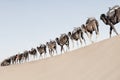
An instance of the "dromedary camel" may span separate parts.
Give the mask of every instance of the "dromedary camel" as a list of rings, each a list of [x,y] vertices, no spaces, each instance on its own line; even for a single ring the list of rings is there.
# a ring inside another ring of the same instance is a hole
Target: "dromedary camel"
[[[54,55],[54,51],[56,51],[57,54],[57,52],[56,47],[57,49],[56,41],[52,40],[49,40],[51,41],[46,43],[46,44],[48,48],[49,52],[49,53],[52,57]]]
[[[82,29],[79,27],[75,27],[73,31],[72,32],[68,32],[68,34],[71,40],[72,40],[73,46],[74,48],[74,41],[73,40],[77,41],[77,45],[78,45],[78,41],[79,39],[82,46],[82,40],[83,38],[85,45],[86,43],[85,38],[84,38]]]
[[[11,64],[11,62],[10,58],[3,60],[1,64],[1,66],[7,66]]]
[[[31,48],[31,51],[30,49],[29,54],[33,56],[34,58],[34,60],[37,56],[37,52],[35,48]]]
[[[96,39],[98,37],[99,33],[99,24],[97,20],[93,17],[89,18],[88,18],[85,25],[84,24],[81,26],[82,30],[86,33],[92,43],[93,41],[91,40],[93,32],[95,31],[96,35]],[[88,33],[89,33],[89,34],[88,35]]]
[[[16,63],[21,63],[19,64],[23,63],[24,57],[25,56],[21,53],[20,53],[16,55]]]
[[[44,52],[44,58],[45,58],[47,54],[45,53],[47,53],[46,50],[46,45],[44,44],[42,44],[38,47],[37,48],[38,51],[41,57]]]
[[[25,62],[29,61],[29,51],[25,50],[23,53],[24,58]]]
[[[66,45],[69,50],[69,39],[68,35],[64,33],[65,34],[60,34],[62,35],[58,38],[56,38],[57,45],[58,44],[61,48],[61,54],[63,50],[64,52],[64,50],[63,46]]]
[[[116,33],[117,36],[118,34],[118,33],[115,28],[114,25],[120,22],[120,6],[116,5],[112,8],[109,8],[109,12],[108,10],[107,14],[101,14],[100,18],[105,24],[110,26],[110,34],[109,32],[110,36],[111,38],[112,30]]]

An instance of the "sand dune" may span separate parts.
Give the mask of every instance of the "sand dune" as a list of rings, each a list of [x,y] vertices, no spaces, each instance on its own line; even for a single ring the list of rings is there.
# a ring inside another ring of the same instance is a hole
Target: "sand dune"
[[[0,80],[120,80],[120,37],[112,37],[114,38],[104,40],[100,42],[96,43],[93,44],[86,47],[69,52],[61,55],[50,58],[45,59],[43,60],[35,61],[27,63],[17,65],[13,65],[6,67],[0,67]]]

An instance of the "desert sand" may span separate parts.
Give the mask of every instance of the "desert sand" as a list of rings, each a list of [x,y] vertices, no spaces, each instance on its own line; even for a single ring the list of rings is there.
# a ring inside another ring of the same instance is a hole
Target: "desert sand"
[[[49,58],[42,60],[34,61],[22,64],[13,65],[5,67],[0,67],[0,80],[120,80],[120,37],[117,36],[110,39],[108,39],[95,43],[92,44],[88,46],[72,51],[66,53],[61,55]]]

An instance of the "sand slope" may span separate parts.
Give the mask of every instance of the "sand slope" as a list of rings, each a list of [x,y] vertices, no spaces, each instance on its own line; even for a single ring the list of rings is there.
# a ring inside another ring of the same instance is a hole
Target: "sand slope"
[[[120,80],[120,37],[114,37],[110,39],[109,39],[96,43],[93,44],[84,48],[78,49],[62,55],[58,56],[57,56],[43,60],[35,61],[18,65],[14,65],[6,67],[0,67],[0,80]]]

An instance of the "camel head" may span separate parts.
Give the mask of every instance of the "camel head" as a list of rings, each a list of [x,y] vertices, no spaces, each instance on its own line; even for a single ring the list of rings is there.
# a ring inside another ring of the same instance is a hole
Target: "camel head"
[[[81,26],[82,31],[86,33],[87,31],[86,27],[83,23]]]
[[[101,14],[100,19],[107,25],[108,24],[108,20],[106,15],[105,14]]]
[[[72,34],[70,33],[72,32],[68,32],[68,35],[70,38]]]
[[[46,42],[47,47],[49,44],[49,42]]]
[[[58,45],[60,45],[59,38],[57,38],[55,39]]]

